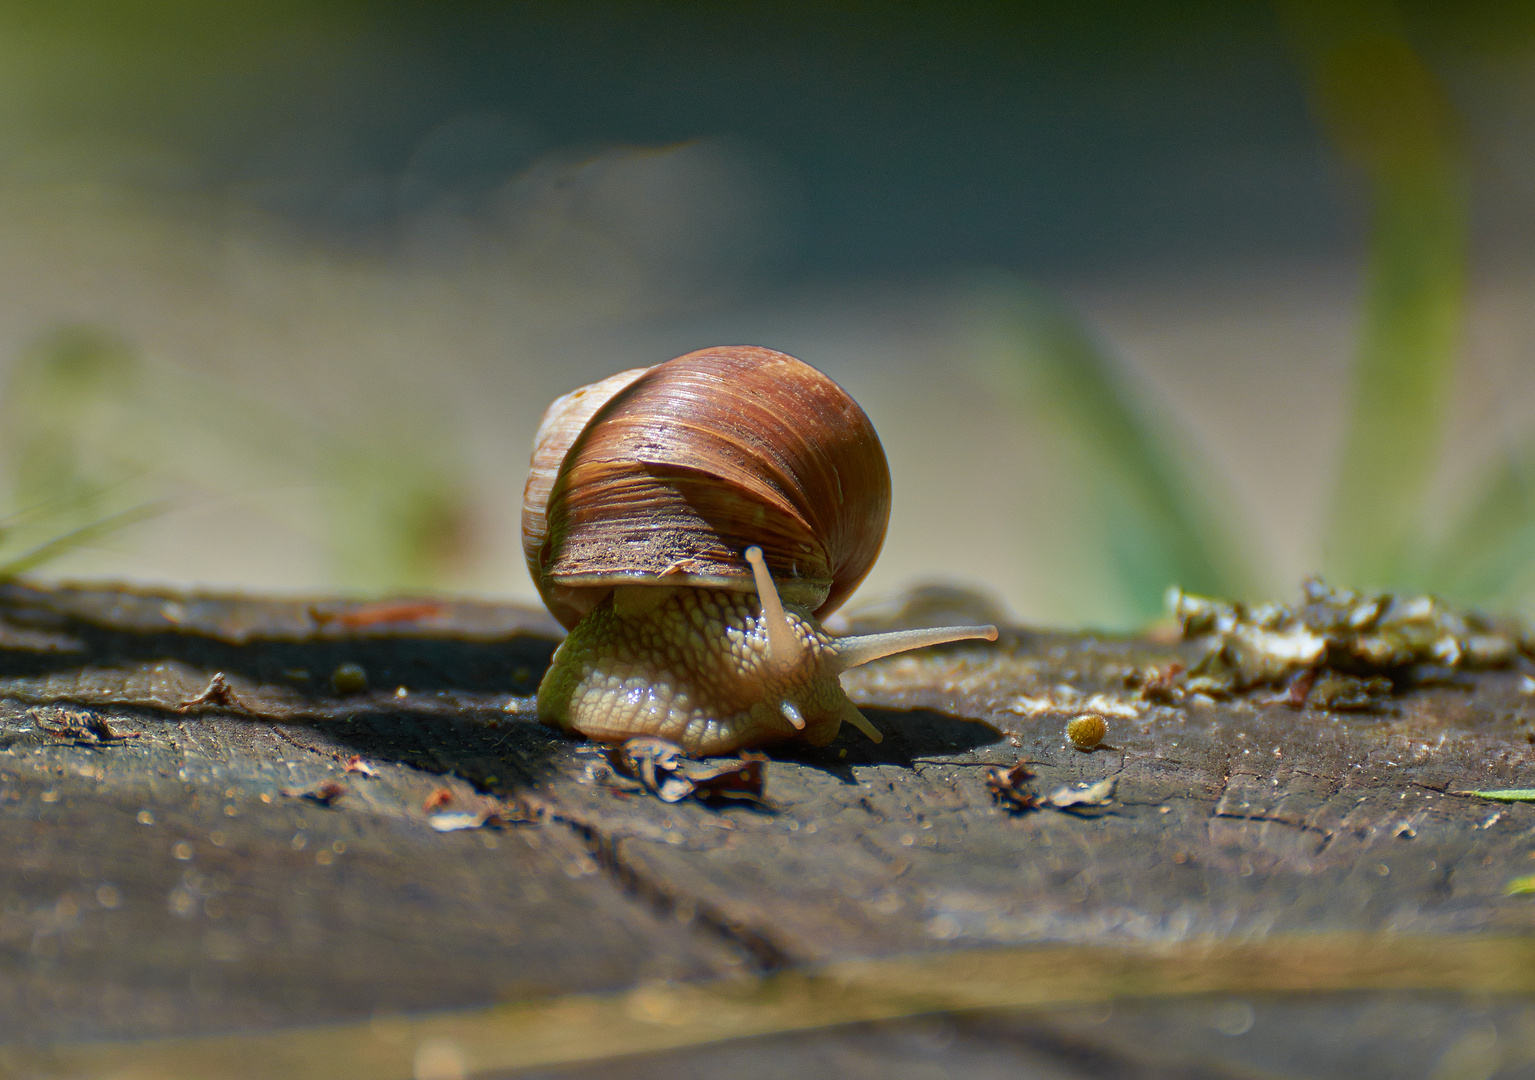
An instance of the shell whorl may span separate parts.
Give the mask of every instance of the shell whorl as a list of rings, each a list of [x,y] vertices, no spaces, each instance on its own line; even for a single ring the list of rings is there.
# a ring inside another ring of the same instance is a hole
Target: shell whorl
[[[567,395],[550,407],[539,432],[524,501],[524,551],[547,607],[569,629],[619,584],[692,585],[750,593],[756,587],[741,552],[759,545],[786,598],[821,617],[835,609],[867,574],[883,542],[890,506],[889,469],[870,421],[849,395],[822,373],[794,358],[765,348],[741,346],[700,350],[648,369],[634,369]]]
[[[586,598],[555,585],[541,570],[542,551],[548,536],[547,512],[550,496],[567,453],[593,416],[617,394],[652,368],[637,368],[624,371],[561,396],[548,406],[535,436],[529,473],[524,492],[522,516],[522,540],[526,564],[545,604],[566,629],[571,629],[596,602],[584,603]]]

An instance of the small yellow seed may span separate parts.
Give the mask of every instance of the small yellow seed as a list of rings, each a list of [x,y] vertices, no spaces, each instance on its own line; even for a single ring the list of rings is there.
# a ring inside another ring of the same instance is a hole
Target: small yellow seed
[[[333,689],[340,695],[347,695],[359,693],[367,689],[368,683],[367,673],[363,667],[355,663],[348,662],[340,665],[334,670],[331,680]]]
[[[1066,735],[1077,750],[1087,752],[1097,747],[1107,735],[1107,724],[1103,717],[1095,714],[1085,714],[1072,719],[1066,726]]]

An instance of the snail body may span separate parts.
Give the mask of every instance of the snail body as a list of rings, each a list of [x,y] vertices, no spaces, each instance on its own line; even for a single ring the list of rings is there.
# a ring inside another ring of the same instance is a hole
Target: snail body
[[[819,624],[866,576],[882,545],[890,504],[889,470],[871,424],[851,398],[826,376],[791,356],[756,347],[726,347],[691,353],[655,367],[626,371],[556,400],[540,425],[524,500],[523,531],[527,563],[546,605],[569,631],[538,691],[539,714],[544,721],[607,743],[644,735],[665,738],[696,754],[716,754],[796,737],[824,746],[847,721],[878,742],[880,736],[841,690],[839,672],[881,656],[948,641],[996,636],[995,627],[956,627],[834,639]]]

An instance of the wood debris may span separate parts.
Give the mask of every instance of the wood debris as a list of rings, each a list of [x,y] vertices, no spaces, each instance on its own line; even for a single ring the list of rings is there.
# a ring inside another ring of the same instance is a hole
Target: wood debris
[[[1333,589],[1315,578],[1304,582],[1301,603],[1291,606],[1274,603],[1250,605],[1196,596],[1172,589],[1168,604],[1186,639],[1204,643],[1204,655],[1186,671],[1150,667],[1126,679],[1148,700],[1177,704],[1190,694],[1221,698],[1263,686],[1282,689],[1272,703],[1334,710],[1377,709],[1402,681],[1420,681],[1431,674],[1501,667],[1532,651],[1524,629],[1515,623],[1451,609],[1432,597]]]
[[[718,799],[762,800],[767,756],[745,752],[738,758],[697,759],[687,756],[680,746],[655,737],[637,737],[602,751],[617,776],[634,781],[664,802],[675,803],[690,796],[705,802]]]
[[[994,800],[1004,809],[1013,813],[1021,813],[1046,807],[1074,813],[1084,810],[1102,808],[1112,802],[1117,786],[1117,776],[1092,783],[1081,783],[1062,786],[1043,798],[1026,786],[1028,781],[1036,776],[1023,761],[1007,769],[991,768],[984,781]]]
[[[335,626],[348,630],[360,629],[390,623],[414,623],[443,616],[447,610],[442,603],[430,601],[383,601],[346,608],[339,611],[323,609],[317,605],[310,605],[310,616],[322,627]]]
[[[1117,785],[1117,777],[1110,777],[1098,782],[1068,785],[1058,788],[1043,801],[1052,808],[1064,810],[1095,809],[1108,805],[1112,801]]]
[[[1038,809],[1040,803],[1038,796],[1026,787],[1026,782],[1036,775],[1021,762],[1007,769],[995,768],[989,769],[984,781],[994,800],[1006,810],[1017,813]]]
[[[112,728],[104,717],[87,710],[59,709],[52,723],[44,721],[41,711],[34,711],[32,715],[33,722],[39,730],[57,738],[68,739],[76,745],[95,746],[141,737],[139,733],[119,733]]]
[[[347,793],[347,789],[341,784],[335,781],[326,781],[311,789],[292,789],[284,788],[279,790],[284,796],[309,801],[325,807],[330,807],[340,798]]]
[[[497,811],[491,810],[483,810],[477,813],[454,812],[430,815],[427,820],[429,825],[436,831],[446,832],[489,827],[498,828],[508,824],[510,820]]]
[[[196,695],[180,702],[177,707],[178,711],[185,712],[197,707],[208,706],[239,707],[224,671],[215,671],[211,677],[206,687]]]

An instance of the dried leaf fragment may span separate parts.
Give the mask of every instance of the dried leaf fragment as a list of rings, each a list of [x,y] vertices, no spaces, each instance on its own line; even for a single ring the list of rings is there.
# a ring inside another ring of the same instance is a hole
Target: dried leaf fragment
[[[39,730],[55,737],[73,740],[78,745],[92,746],[111,743],[140,737],[141,732],[121,733],[114,730],[105,718],[86,710],[59,709],[54,723],[47,723],[36,709],[31,714],[34,722]]]
[[[1019,813],[1037,809],[1041,803],[1038,796],[1024,785],[1035,775],[1022,761],[1009,768],[993,768],[987,771],[985,783],[993,798],[998,804],[1010,812]]]
[[[1133,689],[1138,688],[1142,698],[1149,702],[1165,704],[1181,704],[1185,693],[1178,683],[1178,678],[1185,670],[1185,665],[1176,661],[1158,665],[1148,665],[1130,672],[1124,677],[1126,686]]]
[[[507,823],[498,812],[487,810],[476,813],[447,813],[431,815],[427,819],[430,826],[436,831],[446,832],[487,827],[500,827]]]
[[[744,752],[739,758],[699,759],[688,757],[679,745],[649,736],[630,739],[622,744],[604,749],[604,755],[616,774],[639,782],[645,789],[665,802],[674,803],[691,796],[705,802],[715,799],[740,799],[761,802],[765,781],[766,756]]]
[[[198,694],[181,702],[176,706],[178,711],[184,712],[196,707],[208,705],[229,707],[238,705],[234,698],[232,689],[224,672],[214,672],[205,688]]]
[[[310,801],[322,806],[329,807],[337,800],[347,793],[345,787],[336,781],[325,781],[313,789],[292,789],[284,788],[279,790],[284,796]]]
[[[536,823],[543,819],[545,807],[536,800],[517,800],[504,801],[489,799],[476,799],[477,808],[468,811],[428,814],[427,822],[437,832],[446,832],[484,828],[500,828],[523,823]]]
[[[1103,807],[1112,801],[1117,785],[1117,777],[1110,777],[1092,784],[1078,784],[1062,786],[1048,796],[1045,802],[1050,806],[1057,809],[1081,809]]]
[[[1364,710],[1376,707],[1393,692],[1393,684],[1391,679],[1381,676],[1367,678],[1327,671],[1315,679],[1305,702],[1320,708],[1342,711],[1349,710]]]
[[[442,616],[446,610],[442,603],[429,601],[384,601],[350,607],[342,611],[326,610],[311,604],[310,611],[311,617],[322,627],[333,625],[346,629],[360,629],[382,624],[422,621]]]

